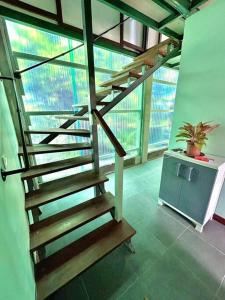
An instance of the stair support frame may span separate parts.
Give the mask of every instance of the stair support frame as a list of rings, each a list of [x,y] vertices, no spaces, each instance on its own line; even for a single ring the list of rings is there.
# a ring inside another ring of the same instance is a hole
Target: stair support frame
[[[141,163],[143,163],[147,162],[148,158],[148,149],[149,137],[150,127],[149,125],[150,121],[151,103],[152,89],[153,79],[153,75],[152,75],[146,79],[143,83],[142,92],[142,107],[141,128],[140,149],[140,155]],[[147,71],[147,67],[143,65],[142,70],[142,74],[143,74]]]
[[[123,175],[124,159],[125,158],[121,157],[115,152],[115,203],[114,201],[115,206],[114,215],[114,219],[118,222],[120,222],[122,220],[123,216]]]
[[[137,79],[130,85],[128,87],[125,91],[122,92],[117,96],[107,105],[99,111],[102,116],[103,116],[109,111],[122,100],[136,88],[142,83],[150,76],[159,68],[170,59],[180,50],[180,46],[176,46],[178,47],[173,50],[165,57],[157,63],[156,62],[155,66],[146,71],[144,75],[143,75],[138,79]]]
[[[95,173],[99,173],[99,157],[98,142],[97,121],[90,112],[96,109],[97,99],[96,95],[95,80],[94,57],[94,53],[93,49],[94,41],[92,25],[92,13],[91,0],[81,0],[82,8],[82,20],[83,24],[84,42],[85,52],[86,56],[87,70],[87,76],[89,95],[89,114],[91,129],[91,140],[93,151],[93,161],[94,161],[93,165]],[[96,186],[95,189],[95,196],[99,196],[101,193],[100,187]]]

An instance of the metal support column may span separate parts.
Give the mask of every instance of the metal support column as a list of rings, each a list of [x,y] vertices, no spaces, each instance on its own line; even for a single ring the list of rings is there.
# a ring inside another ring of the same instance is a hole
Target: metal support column
[[[97,124],[97,120],[93,116],[92,111],[96,109],[96,101],[95,78],[94,61],[93,40],[94,42],[92,27],[92,17],[91,0],[82,0],[82,16],[83,24],[84,44],[86,57],[87,71],[87,76],[89,96],[89,115],[92,135],[93,157],[94,162],[93,164],[95,172],[99,172],[99,160],[98,141]],[[94,194],[98,195],[100,194],[100,190],[97,186]]]
[[[150,121],[151,103],[152,91],[153,75],[146,79],[147,80],[143,83],[142,98],[142,117],[141,136],[141,149],[140,153],[141,159],[141,163],[143,163],[147,161],[148,157],[148,148],[149,140],[150,126]],[[143,70],[143,74],[145,71],[147,70]]]

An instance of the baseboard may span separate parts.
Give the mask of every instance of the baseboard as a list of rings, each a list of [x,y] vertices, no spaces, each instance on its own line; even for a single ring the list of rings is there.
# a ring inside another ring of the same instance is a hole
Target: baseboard
[[[222,224],[225,225],[225,218],[222,217],[216,214],[214,214],[213,217],[213,219]]]

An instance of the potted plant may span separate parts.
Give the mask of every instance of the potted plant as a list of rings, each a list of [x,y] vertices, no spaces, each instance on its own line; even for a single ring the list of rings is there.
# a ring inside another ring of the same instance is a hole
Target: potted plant
[[[198,156],[201,154],[201,150],[203,145],[206,145],[206,140],[208,140],[207,135],[209,133],[219,126],[219,124],[210,124],[210,122],[200,122],[196,125],[193,125],[185,121],[183,126],[179,128],[179,131],[177,135],[176,134],[177,139],[178,137],[177,142],[182,141],[186,141],[187,143],[187,147],[186,154],[189,156],[193,157]]]

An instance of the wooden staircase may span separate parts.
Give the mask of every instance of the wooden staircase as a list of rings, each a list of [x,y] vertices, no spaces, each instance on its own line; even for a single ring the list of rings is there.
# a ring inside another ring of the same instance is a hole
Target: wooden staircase
[[[124,220],[122,212],[122,181],[123,159],[126,153],[102,117],[105,113],[113,107],[134,89],[136,85],[142,83],[148,71],[149,76],[171,56],[171,52],[179,45],[170,39],[150,49],[143,54],[134,59],[133,63],[126,66],[109,80],[100,85],[101,89],[96,92],[96,104],[98,109],[90,112],[87,105],[76,105],[74,115],[63,115],[56,117],[64,122],[59,128],[35,129],[24,130],[28,140],[32,141],[32,135],[48,135],[37,144],[30,144],[26,146],[27,154],[30,158],[35,155],[43,155],[51,153],[74,151],[81,151],[81,155],[76,157],[32,166],[20,176],[25,185],[25,210],[33,213],[35,222],[30,217],[30,250],[34,255],[34,265],[37,288],[37,300],[44,299],[78,275],[84,271],[124,242],[130,240],[136,231]],[[42,183],[37,182],[38,177],[95,163],[95,150],[92,138],[92,126],[90,130],[82,129],[68,129],[79,120],[89,122],[90,118],[97,119],[115,148],[116,155],[115,176],[116,183],[115,195],[105,191],[104,182],[109,181],[107,177],[94,169]],[[35,259],[46,245],[96,219],[109,212],[112,216],[112,220],[49,256]],[[89,188],[95,188],[96,193],[95,197],[51,216],[43,220],[37,219],[36,213],[42,206],[54,201],[64,201],[65,197]],[[85,142],[65,144],[48,144],[60,135],[69,135],[89,140]],[[18,153],[21,158],[26,154],[21,146]],[[112,100],[106,101],[101,101],[112,94]],[[89,155],[83,151],[88,149]]]

